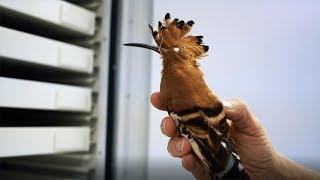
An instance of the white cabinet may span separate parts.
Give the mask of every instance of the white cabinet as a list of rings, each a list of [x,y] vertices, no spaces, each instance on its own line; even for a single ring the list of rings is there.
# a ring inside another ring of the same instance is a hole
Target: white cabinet
[[[20,156],[25,155],[45,154],[62,152],[77,151],[85,151],[89,150],[90,142],[90,127],[0,127],[0,140],[1,144],[0,153],[0,157]]]
[[[83,8],[64,1],[58,0],[51,0],[47,1],[39,0],[0,0],[0,8],[4,8],[4,9],[12,11],[19,15],[19,14],[47,22],[59,27],[68,29],[85,34],[89,35],[93,35],[95,31],[95,13],[92,12]]]
[[[104,175],[110,163],[106,161],[106,151],[113,147],[107,147],[107,134],[108,108],[109,62],[110,38],[112,6],[111,0],[0,0],[0,154],[0,179],[33,179],[104,179]]]
[[[72,111],[78,111],[89,112],[91,109],[92,98],[91,96],[92,90],[89,88],[66,85],[25,80],[16,79],[10,78],[0,77],[0,107],[14,108],[33,109],[53,110]]]
[[[0,26],[0,57],[7,58],[12,60],[21,61],[29,63],[33,63],[65,69],[73,71],[77,71],[81,72],[92,73],[93,67],[94,52],[90,49],[85,48],[78,46],[38,36],[6,28]]]

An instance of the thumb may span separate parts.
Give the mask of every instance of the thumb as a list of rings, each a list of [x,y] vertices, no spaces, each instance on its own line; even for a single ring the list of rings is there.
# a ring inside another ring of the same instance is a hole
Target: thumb
[[[227,120],[228,119],[232,121],[232,125],[240,132],[242,132],[247,134],[256,135],[256,133],[262,130],[262,126],[258,120],[253,116],[245,102],[239,99],[232,99],[228,101],[223,101],[224,109]]]

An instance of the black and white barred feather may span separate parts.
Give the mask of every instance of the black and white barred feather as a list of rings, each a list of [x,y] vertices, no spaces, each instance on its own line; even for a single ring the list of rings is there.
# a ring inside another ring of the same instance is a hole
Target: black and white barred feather
[[[196,156],[200,159],[212,179],[250,179],[245,172],[243,166],[241,165],[239,157],[236,153],[236,149],[232,141],[227,134],[226,120],[222,105],[215,109],[209,109],[197,108],[177,113],[168,110],[170,117],[173,118],[182,136],[188,139]],[[215,122],[221,123],[219,125]]]

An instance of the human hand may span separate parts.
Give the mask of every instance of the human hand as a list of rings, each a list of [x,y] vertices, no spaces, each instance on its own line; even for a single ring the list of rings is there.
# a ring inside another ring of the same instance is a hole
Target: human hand
[[[267,136],[264,129],[258,120],[254,117],[245,103],[238,99],[233,99],[224,103],[224,109],[227,119],[229,119],[228,123],[230,136],[234,141],[243,166],[248,173],[251,179],[257,179],[266,178],[270,175],[274,174],[276,161],[279,154],[274,149],[271,142]],[[178,131],[172,118],[166,117],[162,120],[161,127],[162,133],[171,138],[168,143],[168,152],[174,157],[182,158],[182,166],[189,171],[198,179],[209,179],[209,177],[204,170],[202,162],[191,153],[192,149],[190,144],[187,139],[181,136]],[[159,92],[152,94],[151,99],[153,106],[161,110],[165,110],[165,107],[162,106],[159,99]]]

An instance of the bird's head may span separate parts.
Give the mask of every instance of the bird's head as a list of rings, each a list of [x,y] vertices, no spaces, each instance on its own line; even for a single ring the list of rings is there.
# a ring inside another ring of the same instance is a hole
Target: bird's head
[[[161,54],[164,60],[189,61],[187,60],[193,61],[206,54],[210,47],[202,44],[203,40],[203,36],[193,36],[188,34],[191,30],[192,26],[194,25],[194,21],[191,20],[187,22],[177,19],[172,20],[169,13],[167,13],[163,21],[158,23],[158,30],[154,31],[153,27],[149,25],[149,28],[154,39],[157,45],[158,46],[153,46],[145,44],[139,43],[128,43],[123,45],[132,46],[144,48],[152,50]]]

